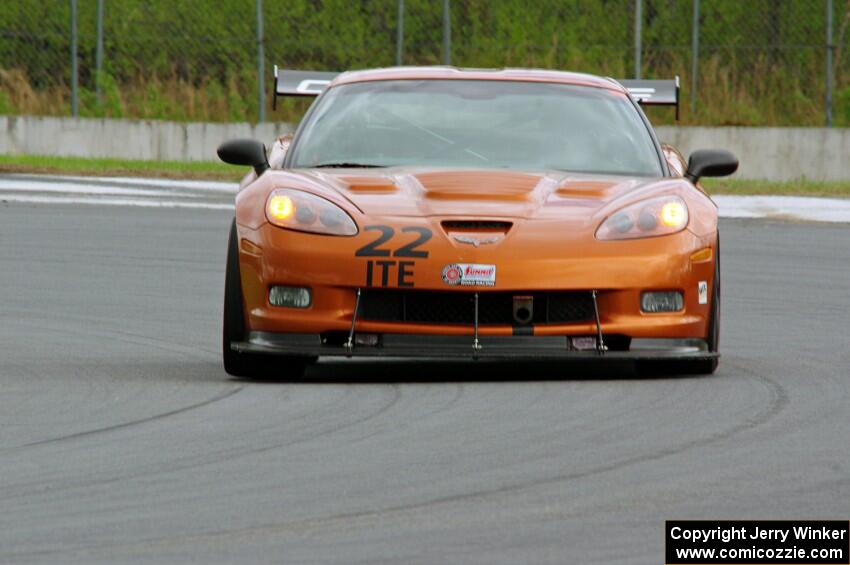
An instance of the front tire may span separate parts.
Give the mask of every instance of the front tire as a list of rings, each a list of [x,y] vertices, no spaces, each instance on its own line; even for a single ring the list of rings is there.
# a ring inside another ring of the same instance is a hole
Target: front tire
[[[239,260],[238,241],[235,218],[230,231],[227,256],[223,313],[222,352],[224,369],[229,374],[237,377],[261,379],[278,379],[282,380],[295,379],[302,377],[307,365],[315,361],[315,358],[307,357],[263,355],[233,351],[231,343],[242,341],[247,337]]]

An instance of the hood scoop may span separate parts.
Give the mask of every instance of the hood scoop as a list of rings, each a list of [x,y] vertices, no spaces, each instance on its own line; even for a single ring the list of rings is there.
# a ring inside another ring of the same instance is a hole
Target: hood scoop
[[[360,177],[341,177],[341,180],[347,184],[347,190],[356,193],[391,193],[397,191],[398,188],[393,179],[385,177],[375,177],[364,176]]]
[[[568,181],[559,186],[556,192],[557,196],[575,198],[599,198],[604,197],[611,188],[613,183],[609,182],[587,181]]]
[[[424,189],[426,198],[438,200],[524,201],[529,200],[541,179],[538,175],[520,173],[505,171],[450,171],[448,172],[438,172],[420,173],[415,176]]]
[[[563,198],[595,200],[606,200],[614,197],[617,193],[637,187],[641,182],[634,179],[583,180],[575,179],[566,179],[561,181],[554,192],[556,196]]]

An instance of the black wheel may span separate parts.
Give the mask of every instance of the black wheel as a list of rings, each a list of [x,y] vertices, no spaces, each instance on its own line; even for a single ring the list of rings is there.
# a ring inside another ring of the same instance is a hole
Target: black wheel
[[[715,373],[720,360],[716,357],[711,359],[672,361],[654,361],[638,363],[637,368],[641,374],[653,374],[670,375],[674,374],[693,375],[707,375]],[[720,288],[721,284],[719,250],[719,233],[715,248],[715,264],[708,333],[706,339],[709,352],[716,353],[719,349],[720,311]]]
[[[261,379],[296,379],[302,376],[307,365],[315,361],[315,357],[276,356],[236,352],[231,347],[231,343],[244,340],[246,336],[244,310],[238,252],[238,245],[235,218],[230,229],[226,267],[223,321],[223,336],[222,349],[224,369],[229,374],[234,376]]]

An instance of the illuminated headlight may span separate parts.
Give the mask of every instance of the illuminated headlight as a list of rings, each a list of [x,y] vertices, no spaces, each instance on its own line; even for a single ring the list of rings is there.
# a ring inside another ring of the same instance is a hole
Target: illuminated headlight
[[[596,237],[601,240],[614,240],[650,237],[671,234],[681,231],[687,226],[689,218],[686,204],[679,196],[669,195],[649,199],[629,205],[611,215],[603,221],[597,230]]]
[[[683,296],[681,292],[673,291],[666,291],[662,292],[643,292],[641,295],[641,310],[648,313],[671,312],[676,312],[682,310],[684,305]]]
[[[279,227],[320,234],[344,236],[352,236],[358,234],[358,229],[353,219],[340,207],[326,199],[307,192],[291,189],[277,189],[270,194],[266,203],[266,216],[269,222]]]
[[[296,308],[308,308],[311,304],[311,292],[309,288],[298,287],[272,286],[269,295],[269,302],[274,306]]]

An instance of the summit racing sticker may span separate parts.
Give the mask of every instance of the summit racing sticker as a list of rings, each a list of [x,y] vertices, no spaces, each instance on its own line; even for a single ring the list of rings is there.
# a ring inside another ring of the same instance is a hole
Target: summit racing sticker
[[[457,263],[447,265],[443,268],[441,276],[444,283],[451,286],[459,285],[462,286],[495,286],[496,278],[496,265]]]

